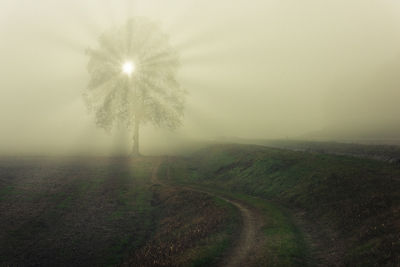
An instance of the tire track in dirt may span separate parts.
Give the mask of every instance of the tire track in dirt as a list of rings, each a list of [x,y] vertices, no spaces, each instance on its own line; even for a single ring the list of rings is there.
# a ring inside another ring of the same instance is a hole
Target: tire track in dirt
[[[258,244],[257,234],[262,224],[261,216],[253,209],[242,203],[241,201],[226,197],[216,193],[188,186],[180,186],[181,189],[203,193],[219,198],[235,206],[240,212],[243,224],[240,235],[236,244],[228,255],[221,262],[221,266],[227,266],[231,267],[242,266],[249,266],[249,258],[257,250]],[[158,160],[154,167],[151,178],[152,184],[157,184],[165,186],[172,186],[163,182],[158,179],[158,171],[163,160]],[[169,176],[169,169],[167,172],[167,176]]]

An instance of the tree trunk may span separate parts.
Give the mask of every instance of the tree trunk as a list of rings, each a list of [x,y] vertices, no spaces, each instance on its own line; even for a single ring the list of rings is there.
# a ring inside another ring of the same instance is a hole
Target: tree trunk
[[[136,118],[134,125],[133,141],[132,156],[137,157],[135,156],[140,156],[139,149],[139,127],[140,123]]]

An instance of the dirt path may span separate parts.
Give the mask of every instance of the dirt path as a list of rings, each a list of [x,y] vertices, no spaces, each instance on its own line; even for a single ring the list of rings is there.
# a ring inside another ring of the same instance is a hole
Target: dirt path
[[[257,254],[256,251],[260,240],[257,237],[257,233],[262,225],[262,221],[261,217],[257,212],[257,211],[249,207],[237,200],[225,197],[216,193],[188,186],[182,186],[181,189],[193,191],[208,194],[219,198],[237,207],[241,214],[243,224],[237,244],[222,262],[221,266],[249,266],[250,259],[252,254]],[[162,163],[162,159],[155,164],[152,174],[151,181],[153,184],[157,184],[165,186],[170,186],[159,180],[157,175],[159,167]],[[169,177],[169,170],[167,174]]]
[[[232,204],[238,208],[241,214],[243,222],[243,226],[240,235],[240,237],[236,246],[231,253],[223,262],[223,266],[246,266],[251,252],[257,247],[257,243],[256,234],[260,224],[259,221],[259,216],[253,211],[237,201],[228,199],[218,195],[216,196]]]

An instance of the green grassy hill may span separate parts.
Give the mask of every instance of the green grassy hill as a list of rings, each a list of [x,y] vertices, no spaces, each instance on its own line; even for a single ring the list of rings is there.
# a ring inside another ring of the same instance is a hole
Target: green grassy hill
[[[240,194],[262,198],[287,207],[292,212],[305,211],[305,225],[301,227],[319,242],[321,257],[329,258],[332,264],[352,266],[398,266],[400,262],[400,169],[393,165],[371,160],[314,153],[296,152],[249,145],[220,145],[205,149],[182,161],[176,161],[171,168],[171,176],[177,181],[205,186]]]

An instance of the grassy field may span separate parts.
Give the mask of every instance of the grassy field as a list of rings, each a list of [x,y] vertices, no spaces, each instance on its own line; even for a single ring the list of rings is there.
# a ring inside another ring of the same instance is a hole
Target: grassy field
[[[274,255],[284,255],[273,263],[282,266],[309,263],[308,247],[306,243],[310,244],[314,263],[354,266],[395,266],[399,265],[400,245],[400,217],[399,213],[400,187],[400,169],[393,165],[371,160],[314,153],[296,152],[256,146],[240,145],[219,145],[203,150],[184,160],[175,158],[170,165],[171,177],[178,183],[195,184],[243,197],[256,197],[256,202],[266,203],[266,214],[272,218],[271,226],[266,225],[265,233],[280,241],[266,244],[266,250],[275,251]],[[278,243],[278,249],[273,247]]]
[[[180,264],[198,266],[207,266],[217,263],[233,241],[231,232],[240,225],[236,211],[231,205],[204,194],[157,186],[153,186],[150,178],[156,159],[150,158],[137,159],[105,158],[94,158],[90,159],[78,158],[51,159],[46,158],[1,158],[0,166],[0,266],[106,266],[125,265],[146,266],[156,263],[160,265],[173,265]]]
[[[230,199],[247,206],[256,216],[257,236],[245,265],[252,266],[400,266],[400,169],[395,165],[371,160],[315,153],[298,152],[248,145],[215,145],[187,157],[166,157],[158,170],[158,177],[164,184],[154,183],[153,170],[161,158],[144,157],[139,159],[109,158],[0,158],[0,266],[217,266],[232,255],[233,249],[239,243],[239,233],[244,229],[241,212],[233,204],[221,199]]]

